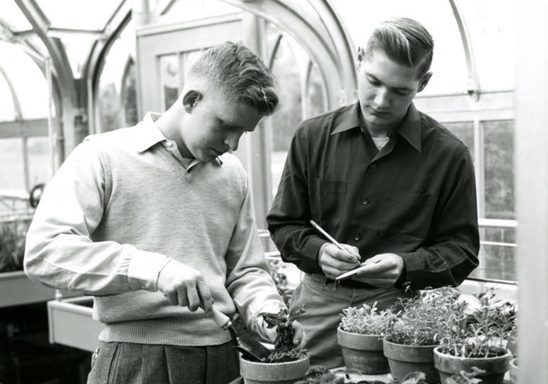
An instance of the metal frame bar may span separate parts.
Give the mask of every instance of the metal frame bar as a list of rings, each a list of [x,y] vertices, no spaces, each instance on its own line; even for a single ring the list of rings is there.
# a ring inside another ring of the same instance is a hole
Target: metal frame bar
[[[15,0],[17,4],[37,34],[44,44],[51,58],[58,87],[62,102],[62,111],[63,129],[58,130],[58,139],[60,143],[59,151],[62,151],[60,157],[64,159],[64,151],[73,149],[75,141],[74,123],[73,118],[76,113],[77,99],[77,91],[75,82],[72,73],[69,61],[62,43],[58,38],[53,38],[48,36],[47,32],[51,24],[38,5],[35,0]]]
[[[348,38],[349,34],[340,20],[339,16],[331,5],[328,0],[308,0],[312,7],[316,10],[330,37],[333,41],[333,44],[340,62],[342,72],[343,92],[340,92],[340,96],[344,95],[344,99],[339,102],[343,105],[351,102],[355,99],[354,91],[357,86],[357,75],[356,60],[354,56],[356,50],[352,43],[352,41]]]
[[[97,40],[92,46],[82,71],[82,79],[85,79],[86,89],[88,127],[89,133],[99,133],[97,125],[98,117],[98,112],[96,106],[99,80],[99,76],[104,65],[104,59],[109,50],[112,46],[123,29],[131,22],[132,10],[124,0],[118,7],[105,26],[102,32],[103,39]]]
[[[470,96],[472,96],[475,101],[478,101],[480,96],[480,85],[475,63],[476,61],[470,36],[465,23],[464,17],[457,3],[457,0],[449,0],[450,5],[454,15],[460,34],[462,41],[467,67],[468,76],[467,91]]]

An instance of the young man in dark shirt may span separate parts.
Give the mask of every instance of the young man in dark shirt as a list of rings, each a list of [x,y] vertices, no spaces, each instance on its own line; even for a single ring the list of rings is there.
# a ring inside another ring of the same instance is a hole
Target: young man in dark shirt
[[[300,125],[293,139],[276,198],[267,219],[272,236],[284,260],[296,264],[305,274],[303,282],[295,291],[292,305],[306,305],[307,312],[301,320],[308,337],[307,348],[311,355],[311,364],[321,364],[330,368],[343,365],[341,353],[336,341],[336,331],[343,308],[367,303],[384,309],[404,293],[405,288],[415,289],[460,284],[478,264],[479,239],[473,162],[465,145],[432,118],[416,110],[412,102],[417,93],[423,90],[431,77],[430,67],[433,53],[433,39],[420,23],[410,19],[401,18],[384,22],[375,30],[366,47],[358,51],[358,102],[307,120]],[[341,250],[310,225],[310,220],[314,220],[340,243],[346,251]],[[366,263],[360,273],[336,283],[335,277]]]

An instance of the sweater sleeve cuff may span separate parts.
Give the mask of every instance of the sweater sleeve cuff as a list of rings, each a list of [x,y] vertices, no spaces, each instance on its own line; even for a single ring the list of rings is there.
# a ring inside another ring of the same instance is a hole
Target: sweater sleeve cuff
[[[128,281],[132,290],[138,290],[142,289],[150,291],[157,291],[157,285],[158,277],[163,268],[171,261],[171,258],[161,254],[143,251],[137,251],[131,258],[128,269]]]

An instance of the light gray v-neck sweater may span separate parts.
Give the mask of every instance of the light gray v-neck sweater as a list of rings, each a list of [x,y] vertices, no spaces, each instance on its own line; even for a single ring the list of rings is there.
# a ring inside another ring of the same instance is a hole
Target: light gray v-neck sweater
[[[248,327],[260,333],[257,317],[262,312],[276,312],[283,304],[267,271],[261,245],[256,231],[250,192],[246,174],[237,158],[229,154],[223,155],[220,163],[197,163],[187,172],[153,122],[149,117],[137,126],[90,137],[73,151],[47,187],[28,233],[25,266],[28,276],[55,288],[81,290],[95,296],[94,317],[106,325],[99,338],[108,341],[180,345],[216,345],[230,340],[229,332],[221,329],[200,310],[192,313],[185,307],[171,305],[156,286],[158,273],[171,258],[202,272],[212,292],[217,308],[229,315],[238,310]]]

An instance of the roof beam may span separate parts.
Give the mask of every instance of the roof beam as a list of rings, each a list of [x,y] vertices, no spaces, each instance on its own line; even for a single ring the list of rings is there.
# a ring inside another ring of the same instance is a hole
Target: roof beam
[[[472,96],[475,101],[478,101],[480,96],[480,89],[479,80],[475,64],[476,60],[474,54],[470,36],[464,20],[463,14],[457,4],[457,0],[449,0],[461,37],[466,61],[468,77],[467,86],[467,91],[470,96]]]

